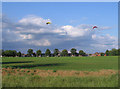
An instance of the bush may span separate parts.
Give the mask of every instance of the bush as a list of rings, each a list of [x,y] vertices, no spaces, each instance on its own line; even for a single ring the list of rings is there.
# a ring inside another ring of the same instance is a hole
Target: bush
[[[36,70],[33,71],[36,72]]]
[[[34,73],[31,73],[31,75],[34,75]]]
[[[27,73],[31,72],[29,71],[28,69]]]
[[[25,72],[25,70],[20,71],[23,72]]]
[[[55,70],[53,70],[53,72],[58,72]]]

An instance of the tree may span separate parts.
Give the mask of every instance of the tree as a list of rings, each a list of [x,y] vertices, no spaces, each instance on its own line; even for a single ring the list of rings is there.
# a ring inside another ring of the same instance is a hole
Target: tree
[[[17,56],[17,52],[18,51],[14,50],[12,52],[13,57]]]
[[[48,57],[51,55],[51,51],[48,49],[46,49],[45,55]]]
[[[68,56],[68,52],[65,48],[64,51],[63,49],[61,55],[64,56]]]
[[[9,50],[5,50],[4,52],[4,56],[8,57],[12,55],[11,54]]]
[[[2,49],[0,49],[0,57],[2,54]]]
[[[31,57],[33,54],[33,49],[28,49],[27,53],[29,54],[27,55]]]
[[[15,57],[17,54],[16,50],[6,50],[5,52],[4,50],[4,55],[8,57],[13,56],[11,57]]]
[[[109,54],[109,50],[105,50],[107,51],[105,52],[106,56],[109,56],[110,52]]]
[[[2,48],[0,55],[5,56],[4,51]]]
[[[117,56],[118,54],[118,50],[114,48],[111,50],[111,55],[113,56]]]
[[[23,56],[22,55],[20,51],[17,53],[18,58],[19,57]]]
[[[79,55],[84,56],[87,54],[82,50],[80,50],[79,53]]]
[[[118,50],[118,56],[120,56],[120,47]]]
[[[36,53],[37,58],[38,57],[41,56],[41,52],[42,54],[41,50],[37,50]]]
[[[90,57],[92,54],[89,54]]]
[[[101,56],[104,56],[106,54],[102,52],[101,54],[100,52]]]
[[[54,49],[54,55],[57,56],[58,56],[59,52],[59,50],[58,49]]]
[[[109,56],[112,56],[112,51],[110,49],[109,54]]]
[[[78,51],[74,48],[73,48],[70,50],[71,54],[75,56],[76,55],[76,51]]]
[[[34,57],[36,57],[36,53],[34,51],[33,56]]]

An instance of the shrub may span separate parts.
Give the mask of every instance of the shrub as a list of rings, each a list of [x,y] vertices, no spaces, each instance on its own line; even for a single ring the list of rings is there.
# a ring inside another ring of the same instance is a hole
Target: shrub
[[[53,72],[58,72],[55,70],[53,70]]]
[[[29,73],[31,71],[29,70],[26,72]]]
[[[31,75],[34,75],[34,73],[31,73]]]
[[[15,73],[15,70],[10,71],[14,73]]]
[[[36,70],[33,71],[36,72]]]
[[[25,72],[23,69],[21,72]]]
[[[9,67],[7,66],[3,67],[7,69]]]
[[[19,71],[19,69],[16,70]]]

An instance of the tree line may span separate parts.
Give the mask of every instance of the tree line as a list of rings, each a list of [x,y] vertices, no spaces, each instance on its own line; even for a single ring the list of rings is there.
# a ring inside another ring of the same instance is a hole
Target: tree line
[[[21,53],[20,51],[18,52],[15,50],[2,50],[0,51],[2,56],[5,57],[17,57],[15,56],[20,57],[24,57],[22,56],[29,57],[44,57],[42,56],[46,57],[50,57],[53,56],[51,57],[57,56],[55,57],[62,56],[87,56],[92,54],[87,54],[82,50],[80,50],[77,54],[77,50],[74,48],[73,47],[70,51],[70,53],[67,53],[69,52],[65,49],[60,52],[58,49],[54,49],[53,53],[51,53],[50,49],[46,49],[45,53],[41,53],[43,52],[40,50],[36,50],[38,51],[34,52],[33,49],[28,49],[27,54]],[[103,56],[106,54],[106,56],[116,56],[120,55],[120,49],[113,49],[111,50],[107,50],[105,51],[107,52],[103,53],[104,52],[100,53],[102,57]]]
[[[118,49],[113,48],[112,50],[106,50],[105,54],[107,55],[105,56],[119,56],[120,54],[120,48]]]

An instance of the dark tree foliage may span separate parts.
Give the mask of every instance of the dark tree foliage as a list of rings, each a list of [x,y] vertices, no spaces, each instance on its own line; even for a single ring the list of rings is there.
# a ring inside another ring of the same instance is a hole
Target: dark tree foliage
[[[36,53],[34,51],[33,56],[34,57],[36,57]]]
[[[27,53],[29,54],[27,55],[31,57],[33,54],[33,49],[28,49]]]
[[[37,57],[41,56],[42,53],[41,50],[37,50],[36,53],[36,54]]]
[[[17,53],[18,58],[19,57],[23,56],[22,55],[20,51]]]
[[[61,56],[68,56],[68,52],[65,48],[64,50],[62,50]]]
[[[120,57],[120,47],[118,50],[118,54]]]
[[[17,56],[17,51],[15,50],[8,50],[4,51],[4,56],[9,57],[13,57]]]
[[[102,52],[101,55],[102,56],[104,56],[106,54]]]
[[[75,56],[76,55],[76,51],[78,51],[74,48],[73,48],[70,50],[71,54]]]
[[[54,55],[57,56],[58,56],[59,52],[59,50],[58,49],[54,49]]]
[[[51,51],[48,49],[46,49],[45,56],[49,56],[48,57],[51,55]]]
[[[80,50],[79,53],[79,55],[84,56],[86,56],[86,53],[82,50]]]
[[[106,56],[109,56],[109,50],[105,50],[107,51],[105,52]]]
[[[69,56],[73,55],[77,56],[81,55],[82,56],[86,56],[87,54],[82,50],[79,51],[79,53],[77,53],[75,48],[73,48],[69,51],[71,51],[71,53],[67,53],[69,52],[65,49],[61,51],[63,52],[61,52],[57,49],[54,49],[54,51],[53,55],[49,49],[46,49],[46,52],[44,53],[41,52],[41,50],[37,50],[35,54],[33,51],[33,49],[28,49],[27,54],[26,56],[26,54],[22,54],[20,51],[18,52],[15,50],[2,50],[1,48],[0,53],[0,57],[2,55],[4,57],[17,57],[15,56],[22,57],[20,56],[30,57],[34,56],[34,57],[38,56],[36,57],[42,56],[40,57],[48,56],[46,57],[55,56]],[[104,54],[103,52],[99,54],[101,54],[101,56],[107,55],[105,56],[118,56],[119,55],[120,57],[120,48],[118,49],[113,48],[112,50],[106,50],[106,51]],[[88,55],[93,55],[91,54],[90,54]]]
[[[105,54],[108,56],[118,56],[120,53],[120,49],[116,49],[114,48],[111,50],[106,50]]]

